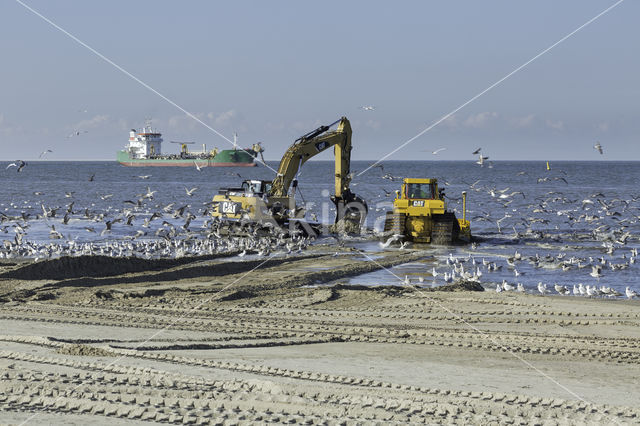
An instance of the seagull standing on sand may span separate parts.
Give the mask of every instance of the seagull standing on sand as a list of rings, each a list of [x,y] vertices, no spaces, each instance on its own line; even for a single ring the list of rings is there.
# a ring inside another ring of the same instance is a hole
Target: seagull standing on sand
[[[635,290],[629,289],[631,288],[627,286],[625,290],[626,297],[629,299],[631,299],[638,296],[638,294]]]
[[[548,290],[547,289],[546,284],[544,284],[541,282],[539,282],[537,286],[539,292],[543,295],[547,294],[550,291]]]
[[[506,291],[512,291],[516,290],[516,287],[506,282],[508,281],[504,280],[503,279],[502,286],[503,290]]]

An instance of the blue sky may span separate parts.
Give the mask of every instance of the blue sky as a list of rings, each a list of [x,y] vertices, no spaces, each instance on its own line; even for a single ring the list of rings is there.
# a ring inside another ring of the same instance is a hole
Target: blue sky
[[[353,122],[354,159],[378,159],[613,4],[615,1],[499,1],[401,2],[223,2],[111,1],[107,2],[23,0],[26,3],[228,137],[237,131],[241,144],[263,141],[268,159],[278,159],[297,136],[345,115]],[[640,158],[640,63],[638,52],[640,3],[628,0],[401,150],[389,159],[474,159],[470,154],[478,146],[493,159],[634,160]],[[0,2],[0,143],[4,160],[34,159],[44,150],[51,149],[50,160],[109,160],[126,144],[128,128],[140,126],[149,116],[167,140],[191,140],[224,149],[228,143],[12,0]],[[600,140],[606,155],[600,156],[591,146]],[[78,137],[66,138],[74,130],[87,131]],[[360,110],[362,105],[375,105],[375,111]],[[429,151],[447,147],[435,157]],[[165,151],[176,149],[166,142]]]

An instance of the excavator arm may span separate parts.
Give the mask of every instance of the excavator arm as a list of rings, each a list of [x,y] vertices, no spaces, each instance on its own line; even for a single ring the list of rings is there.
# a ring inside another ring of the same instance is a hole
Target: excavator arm
[[[349,214],[356,215],[356,209],[360,219],[366,215],[366,202],[350,192],[349,185],[351,179],[350,172],[351,138],[352,132],[350,124],[346,116],[341,119],[327,126],[322,126],[304,135],[295,141],[286,152],[281,160],[276,178],[273,180],[270,195],[278,197],[286,197],[292,184],[295,180],[301,166],[311,158],[333,146],[335,161],[335,195],[331,198],[338,210],[336,222]],[[338,128],[334,131],[328,130],[337,123]]]

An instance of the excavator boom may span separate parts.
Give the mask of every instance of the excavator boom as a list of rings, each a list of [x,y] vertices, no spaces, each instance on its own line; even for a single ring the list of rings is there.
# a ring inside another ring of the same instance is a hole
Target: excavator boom
[[[270,195],[283,197],[288,195],[288,191],[300,168],[309,159],[333,146],[335,157],[335,195],[341,197],[346,188],[348,190],[348,180],[350,164],[351,140],[352,129],[346,116],[327,126],[321,126],[297,139],[288,149],[281,160],[276,177],[273,181]],[[328,131],[335,123],[339,123],[336,131]]]
[[[336,204],[337,211],[336,222],[349,215],[351,219],[363,219],[367,211],[366,202],[352,193],[349,188],[350,178],[350,161],[352,146],[351,141],[352,131],[349,120],[345,117],[327,126],[321,126],[297,139],[288,149],[281,160],[276,178],[273,180],[270,195],[276,197],[285,197],[289,195],[289,188],[295,180],[301,166],[308,160],[331,147],[334,147],[335,167],[334,181],[335,185],[335,193],[332,197],[332,201]],[[337,129],[333,131],[328,130],[337,123]]]

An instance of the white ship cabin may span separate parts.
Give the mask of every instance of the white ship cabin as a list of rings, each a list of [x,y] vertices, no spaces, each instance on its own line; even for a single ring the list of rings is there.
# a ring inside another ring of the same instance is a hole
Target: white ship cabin
[[[135,159],[148,158],[154,155],[161,155],[161,144],[163,140],[160,133],[153,131],[150,125],[145,125],[141,132],[136,132],[136,129],[131,129],[127,149],[130,153],[131,157]]]

